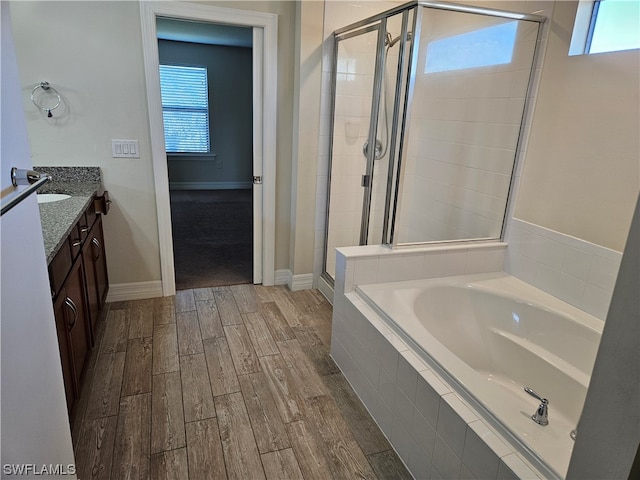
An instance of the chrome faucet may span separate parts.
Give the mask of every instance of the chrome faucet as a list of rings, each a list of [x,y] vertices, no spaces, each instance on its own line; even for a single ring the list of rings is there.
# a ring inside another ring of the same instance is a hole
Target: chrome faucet
[[[549,424],[548,415],[548,409],[549,401],[545,398],[542,397],[537,393],[528,387],[524,387],[524,391],[530,395],[537,399],[541,402],[536,411],[531,417],[532,420],[540,425],[545,426]]]

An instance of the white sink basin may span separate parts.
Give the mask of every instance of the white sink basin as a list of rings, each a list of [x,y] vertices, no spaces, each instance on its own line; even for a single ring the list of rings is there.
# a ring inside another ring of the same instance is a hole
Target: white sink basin
[[[48,203],[55,202],[71,198],[71,196],[67,194],[37,194],[37,201],[39,204],[42,203]]]

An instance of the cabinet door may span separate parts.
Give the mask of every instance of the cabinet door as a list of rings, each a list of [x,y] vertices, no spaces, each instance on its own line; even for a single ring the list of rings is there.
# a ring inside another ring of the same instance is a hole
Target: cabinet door
[[[62,288],[65,280],[73,262],[69,238],[66,238],[64,242],[55,256],[50,263],[48,268],[51,288],[52,292],[52,297],[55,297]]]
[[[67,296],[60,294],[54,305],[54,311],[62,369],[68,412],[71,415],[75,399],[75,390],[74,381],[75,375],[73,370],[72,357],[70,346],[68,324],[65,310],[68,308],[64,302]]]
[[[91,240],[96,276],[96,283],[98,291],[98,297],[100,301],[100,307],[102,308],[106,299],[109,287],[103,231],[102,222],[102,216],[99,214],[94,226]]]
[[[90,349],[90,335],[84,284],[84,271],[81,261],[76,261],[65,283],[65,298],[64,302],[67,312],[68,325],[75,377],[76,395],[79,395],[80,389],[80,380],[86,359]]]
[[[82,251],[82,260],[84,269],[86,284],[88,315],[90,320],[91,344],[93,346],[95,342],[95,328],[97,320],[100,314],[101,307],[101,303],[98,290],[94,253],[95,248],[91,241],[93,238],[93,229],[84,245]]]

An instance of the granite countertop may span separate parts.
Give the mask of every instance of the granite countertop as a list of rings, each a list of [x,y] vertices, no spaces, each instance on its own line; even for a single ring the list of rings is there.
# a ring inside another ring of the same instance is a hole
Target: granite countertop
[[[38,193],[63,193],[71,195],[71,198],[55,202],[39,204],[40,213],[47,264],[54,258],[71,231],[93,199],[95,195],[102,192],[99,167],[33,167],[36,171],[52,175],[53,180],[42,187]]]

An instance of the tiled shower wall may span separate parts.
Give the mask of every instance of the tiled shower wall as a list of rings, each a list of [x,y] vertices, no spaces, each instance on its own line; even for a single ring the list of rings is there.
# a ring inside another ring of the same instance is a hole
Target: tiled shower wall
[[[404,196],[408,200],[400,226],[402,241],[481,236],[498,236],[501,223],[502,208],[508,189],[516,136],[511,149],[495,147],[505,132],[513,133],[513,124],[522,111],[528,76],[522,70],[521,62],[517,61],[514,72],[507,67],[488,67],[479,75],[468,75],[450,74],[420,75],[418,93],[415,114],[418,133],[413,132],[409,146],[408,179]],[[329,155],[332,57],[333,45],[331,34],[336,29],[393,7],[404,2],[339,2],[327,1],[325,8],[322,91],[317,186],[314,263],[315,284],[321,272],[325,242],[324,236]],[[342,226],[331,229],[337,231],[328,247],[328,271],[334,271],[336,246],[358,244],[362,196],[360,176],[364,171],[364,159],[361,150],[367,133],[359,117],[359,124],[346,118],[352,135],[357,129],[357,141],[342,137],[340,141],[353,143],[352,156],[342,168],[350,178],[334,178],[333,190],[338,189],[345,203],[340,203]],[[375,244],[381,236],[381,230],[387,162],[386,158],[375,164],[372,212],[370,220],[370,243]],[[352,87],[350,98],[342,98],[337,106],[362,106],[362,95],[359,99]],[[540,10],[545,2],[525,2],[510,7],[529,11]],[[475,136],[480,138],[475,144],[464,137],[467,127],[475,125]],[[530,32],[520,45],[529,48],[536,35]],[[388,64],[396,65],[397,46],[390,52]],[[347,132],[346,124],[335,130],[341,135]],[[422,218],[428,210],[429,220],[416,221],[413,217]],[[431,36],[442,35],[437,29],[429,28]],[[425,197],[426,188],[434,195],[439,199]],[[422,60],[418,71],[424,71],[424,54]],[[420,98],[420,91],[428,92],[428,97]],[[418,152],[430,152],[418,159]],[[367,110],[370,106],[370,97],[366,96]],[[493,235],[486,235],[487,230],[498,232]],[[514,55],[517,60],[521,53],[517,50]],[[470,227],[460,228],[464,222]],[[390,22],[394,27],[400,33],[399,27]],[[473,185],[468,184],[473,175]]]
[[[601,319],[606,317],[621,258],[621,253],[517,219],[513,217],[515,202],[512,202],[508,211],[505,240],[509,245],[506,251],[504,271]],[[326,212],[329,130],[332,43],[326,40],[323,49],[323,91],[321,107],[321,132],[317,182],[317,205],[314,271],[316,282],[321,272],[324,247],[324,224]],[[482,159],[486,170],[484,186],[500,182],[500,167],[513,152],[478,145],[474,146],[463,143],[424,140],[423,148],[432,148],[437,159],[450,152],[459,157],[463,152],[472,158]],[[327,2],[325,13],[325,40],[335,29],[389,8],[393,3],[378,3],[361,7],[341,2]],[[542,34],[539,57],[535,67],[535,76],[527,110],[524,116],[524,128],[518,152],[518,157],[513,187],[513,197],[517,198],[518,186],[525,161],[536,161],[527,158],[528,128],[532,121],[548,32]],[[429,100],[433,107],[441,111],[442,122],[459,122],[451,119],[464,105],[470,113],[490,103],[498,111],[518,99],[489,96],[485,98],[442,98]],[[503,7],[524,11],[537,12],[551,18],[553,3],[531,1]],[[457,168],[472,168],[445,163],[441,168],[444,172],[441,178],[447,180]],[[506,77],[497,75],[497,70],[493,79],[497,80],[492,88],[497,89]],[[470,195],[469,189],[453,185],[450,189]],[[516,73],[512,78],[512,85],[525,80]],[[430,202],[422,201],[422,209],[430,208]],[[335,253],[331,248],[327,258],[335,258]],[[548,21],[544,28],[548,31],[550,25]],[[491,156],[483,155],[491,151]]]
[[[504,271],[582,310],[603,320],[606,318],[622,256],[621,252],[615,251],[514,218],[510,218],[505,239],[509,246],[506,253]]]
[[[398,232],[400,243],[405,243],[473,238],[499,238],[508,193],[537,35],[537,23],[522,21],[518,23],[512,59],[508,64],[427,73],[425,68],[430,42],[453,40],[459,35],[480,31],[514,21],[491,19],[483,16],[427,9],[424,14],[415,91],[409,129],[409,157],[404,170],[401,214]]]
[[[336,118],[338,135],[336,149],[343,158],[334,158],[334,177],[332,183],[333,192],[340,195],[334,202],[340,211],[332,228],[336,235],[328,245],[327,271],[333,272],[335,268],[335,247],[343,245],[359,245],[363,190],[361,186],[361,175],[365,173],[365,160],[361,150],[368,134],[372,79],[367,78],[367,72],[372,72],[375,59],[375,45],[365,45],[369,38],[374,38],[376,34],[370,34],[362,39],[363,44],[354,53],[354,62],[349,73],[349,64],[341,66],[346,70],[342,79],[344,94],[335,102],[340,118]],[[326,1],[325,8],[322,71],[320,134],[317,175],[314,265],[314,276],[316,281],[321,272],[325,245],[325,229],[328,184],[331,101],[331,80],[333,60],[333,48],[332,33],[336,30],[404,3],[400,1],[361,1],[351,2]],[[374,182],[374,195],[380,195],[385,189],[377,178]],[[376,172],[383,172],[387,168],[381,163],[376,165]],[[379,214],[380,222],[372,221],[375,233],[382,230],[376,225],[382,221]],[[370,59],[365,55],[367,51],[370,55]]]

